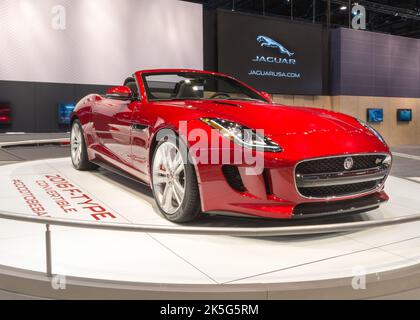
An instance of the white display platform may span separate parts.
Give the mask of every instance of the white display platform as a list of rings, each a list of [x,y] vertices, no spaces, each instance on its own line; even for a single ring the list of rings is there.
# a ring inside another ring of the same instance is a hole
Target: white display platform
[[[362,271],[373,274],[414,266],[420,263],[420,222],[350,233],[315,236],[252,238],[213,236],[149,234],[52,227],[52,257],[54,274],[94,279],[148,283],[181,284],[246,284],[285,283],[347,278],[357,275]],[[101,207],[116,218],[105,215],[100,222],[151,225],[172,225],[158,214],[149,188],[103,170],[92,172],[79,172],[73,169],[69,159],[53,159],[0,166],[0,211],[35,215],[16,188],[14,182],[22,188],[22,182],[42,206],[47,215],[54,218],[94,221],[93,211],[80,204],[81,198],[71,199],[80,196],[91,204]],[[305,222],[287,222],[210,216],[198,222],[194,226],[242,227],[294,225],[302,223],[344,222],[388,218],[415,214],[420,212],[420,184],[399,178],[390,177],[386,189],[391,199],[389,203],[367,214]],[[0,265],[34,271],[45,272],[45,226],[28,223],[0,220]],[[78,211],[65,213],[47,192],[51,186],[70,204],[66,208]],[[81,192],[58,188],[51,180],[52,176],[61,176]]]

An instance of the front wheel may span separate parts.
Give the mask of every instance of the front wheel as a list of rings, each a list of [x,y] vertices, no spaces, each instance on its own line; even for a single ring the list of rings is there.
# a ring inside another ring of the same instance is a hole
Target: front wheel
[[[154,196],[157,204],[163,215],[169,220],[173,222],[184,223],[196,220],[201,215],[201,206],[198,185],[194,166],[188,160],[187,148],[184,145],[176,136],[160,142],[157,146],[154,153],[152,163],[152,184]],[[182,153],[180,150],[186,150]]]

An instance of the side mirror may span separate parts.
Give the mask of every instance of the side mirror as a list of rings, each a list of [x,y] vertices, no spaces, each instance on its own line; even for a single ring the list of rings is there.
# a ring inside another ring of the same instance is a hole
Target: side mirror
[[[273,102],[271,95],[268,93],[263,91],[259,93],[261,94],[260,95],[270,103],[274,103]]]
[[[108,97],[112,99],[129,100],[133,98],[133,96],[132,92],[130,88],[126,86],[117,86],[119,87],[114,87],[107,90],[106,95]]]

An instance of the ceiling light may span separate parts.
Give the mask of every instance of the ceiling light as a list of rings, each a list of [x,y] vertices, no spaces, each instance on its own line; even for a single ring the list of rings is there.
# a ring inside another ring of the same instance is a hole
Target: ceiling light
[[[342,11],[347,10],[347,6],[341,6],[340,9]]]

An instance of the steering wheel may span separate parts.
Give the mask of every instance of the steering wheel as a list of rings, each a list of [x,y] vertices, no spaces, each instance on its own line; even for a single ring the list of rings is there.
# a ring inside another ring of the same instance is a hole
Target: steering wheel
[[[217,97],[222,97],[231,98],[231,96],[229,94],[221,92],[219,92],[214,94],[209,98],[211,99],[215,99]]]

